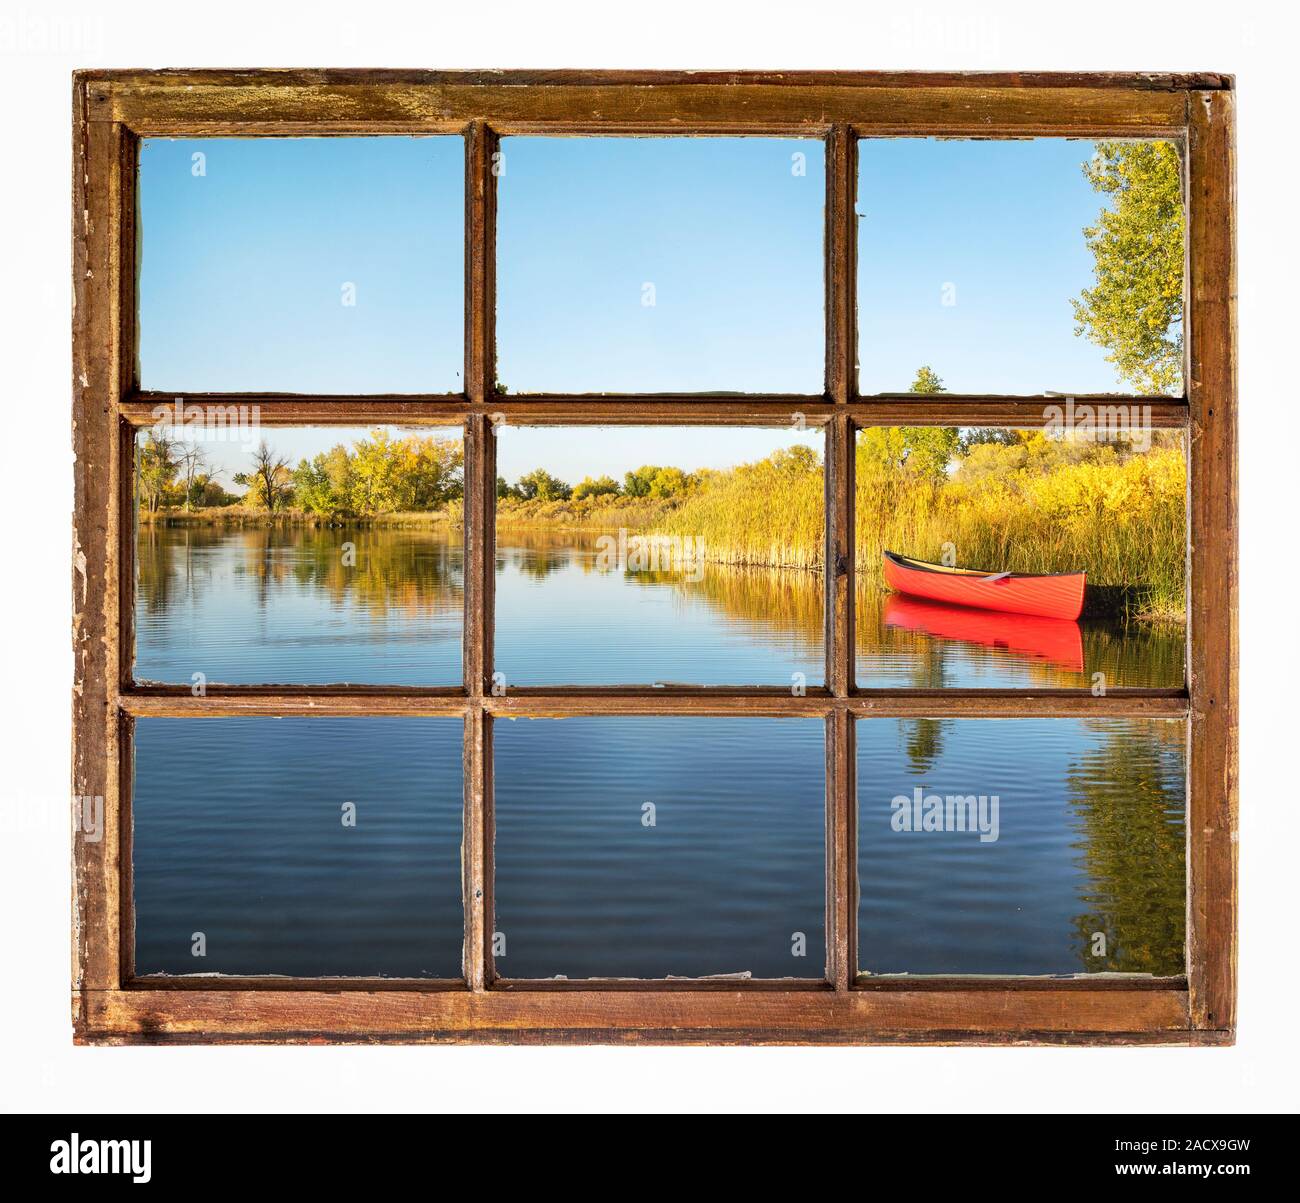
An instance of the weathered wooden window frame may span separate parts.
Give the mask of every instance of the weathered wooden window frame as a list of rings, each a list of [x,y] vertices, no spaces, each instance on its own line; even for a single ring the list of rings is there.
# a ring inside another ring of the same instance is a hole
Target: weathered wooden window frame
[[[295,71],[79,72],[74,78],[74,249],[73,400],[75,464],[73,797],[103,797],[106,829],[100,842],[75,838],[73,1017],[77,1040],[100,1043],[315,1040],[816,1043],[938,1042],[1231,1043],[1236,1003],[1237,646],[1234,97],[1229,76],[798,73]],[[855,352],[856,139],[897,135],[1167,137],[1183,147],[1188,206],[1185,397],[1150,402],[1154,424],[1186,431],[1190,455],[1188,688],[1038,691],[859,689],[854,682],[854,436],[870,424],[1041,424],[1046,397],[858,395]],[[215,687],[199,698],[184,687],[138,687],[132,682],[133,558],[132,448],[135,432],[175,396],[141,392],[136,359],[136,163],[142,137],[462,134],[466,145],[465,394],[420,396],[183,395],[186,403],[258,404],[265,424],[463,424],[466,456],[466,556],[463,689]],[[492,724],[495,717],[586,714],[820,716],[827,727],[827,966],[823,982],[528,982],[497,978],[491,956]],[[494,423],[788,423],[796,410],[826,430],[826,685],[797,698],[784,689],[646,688],[516,689],[492,696]],[[464,721],[465,787],[463,867],[466,933],[463,982],[135,977],[132,969],[130,740],[138,716],[438,715]],[[1174,978],[933,978],[873,981],[856,977],[854,719],[878,716],[1139,716],[1189,719],[1187,975]],[[504,396],[497,391],[494,368],[494,150],[501,135],[516,134],[758,134],[820,137],[826,144],[826,366],[824,395]]]

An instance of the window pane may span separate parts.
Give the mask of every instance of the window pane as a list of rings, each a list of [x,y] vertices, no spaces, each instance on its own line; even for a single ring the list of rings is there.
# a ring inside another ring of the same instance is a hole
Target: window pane
[[[1180,687],[1184,680],[1187,469],[1183,433],[1138,426],[1108,430],[875,427],[860,432],[857,453],[857,681],[864,687],[973,688],[1085,687],[1099,693],[1115,686]],[[887,552],[922,561],[921,566],[890,563]],[[978,570],[971,578],[942,571],[951,567]],[[1016,577],[982,581],[1009,572]]]
[[[1008,141],[898,138],[860,141],[858,202],[859,234],[858,279],[860,386],[862,393],[934,391],[938,380],[950,391],[969,393],[1098,393],[1181,394],[1184,213],[1179,155],[1173,142],[1100,142],[1054,139]]]
[[[200,391],[287,391],[329,393],[460,392],[463,387],[463,141],[460,137],[146,140],[140,146],[139,195],[142,228],[139,288],[141,383],[149,389]]]
[[[824,150],[818,140],[755,138],[511,138],[502,141],[503,169],[499,175],[498,274],[498,375],[512,392],[683,391],[822,392],[824,372],[823,262]]]
[[[824,973],[824,725],[812,720],[617,717],[495,722],[496,918],[499,975],[512,978],[705,976],[723,974],[820,979]]]
[[[463,440],[460,428],[264,428],[193,423],[152,427],[137,439],[136,678],[170,683],[283,684],[353,683],[446,686],[462,681],[463,533],[458,524],[463,493]]]
[[[363,718],[143,719],[135,725],[133,845],[137,973],[460,978],[463,931],[460,886],[463,725],[453,720]]]
[[[822,431],[701,427],[592,429],[534,428],[499,429],[495,662],[500,685],[681,683],[804,687],[824,679],[821,568],[824,517]]]
[[[1111,972],[1175,975],[1184,973],[1185,722],[1166,720],[924,720],[865,720],[858,723],[859,963],[863,973],[1060,975]]]

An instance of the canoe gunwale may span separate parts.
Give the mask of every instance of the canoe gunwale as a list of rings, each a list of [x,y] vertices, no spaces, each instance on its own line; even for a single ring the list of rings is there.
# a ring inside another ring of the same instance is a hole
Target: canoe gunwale
[[[1073,571],[1049,574],[1011,573],[1000,574],[994,571],[986,571],[967,568],[951,568],[904,556],[900,554],[885,550],[883,556],[899,567],[906,570],[928,572],[947,577],[958,576],[979,580],[999,575],[1008,580],[1035,580],[1080,577],[1086,578],[1086,571]]]

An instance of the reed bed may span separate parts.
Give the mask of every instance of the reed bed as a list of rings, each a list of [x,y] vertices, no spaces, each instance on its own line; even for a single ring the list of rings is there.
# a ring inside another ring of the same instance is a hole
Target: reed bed
[[[869,577],[880,575],[881,552],[887,549],[938,562],[950,551],[959,565],[998,571],[1041,573],[1087,570],[1090,592],[1110,610],[1135,616],[1180,621],[1185,615],[1186,513],[1186,462],[1181,450],[1160,449],[1117,463],[1077,463],[1040,475],[1017,473],[964,480],[961,475],[941,483],[883,474],[860,474],[857,495],[857,554],[859,571]]]
[[[800,459],[776,457],[713,475],[704,489],[690,495],[655,528],[656,532],[703,540],[703,558],[716,563],[813,570],[822,569],[825,515],[823,473],[819,464]]]
[[[656,499],[607,495],[583,497],[577,500],[520,500],[516,498],[501,498],[497,502],[496,521],[498,526],[559,526],[598,530],[620,529],[645,530],[663,521],[677,503],[671,499]]]

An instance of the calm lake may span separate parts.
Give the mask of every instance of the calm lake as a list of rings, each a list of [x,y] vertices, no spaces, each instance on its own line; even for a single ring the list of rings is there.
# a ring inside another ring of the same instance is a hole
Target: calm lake
[[[500,721],[495,726],[497,971],[507,977],[694,976],[821,977],[824,957],[824,725],[809,719],[603,717]],[[461,722],[454,719],[352,718],[139,719],[136,722],[133,807],[137,972],[379,976],[452,978],[460,975]],[[1066,974],[1109,972],[1176,974],[1183,972],[1185,725],[1159,720],[875,720],[858,722],[860,967],[869,973]],[[920,795],[979,795],[994,822],[965,829],[899,830],[894,815]]]
[[[814,719],[601,718],[496,722],[496,920],[504,977],[699,975],[820,978],[824,959],[824,724]],[[133,801],[137,972],[459,977],[462,724],[456,718],[139,719],[136,723]],[[867,973],[1181,973],[1183,964],[1185,724],[1150,720],[870,720],[858,722],[860,965]],[[143,528],[138,541],[137,678],[190,684],[196,672],[211,682],[457,684],[460,670],[463,555],[444,530]],[[509,684],[655,682],[741,684],[823,680],[818,576],[706,567],[699,578],[601,568],[593,535],[501,531],[497,544],[497,666]],[[1182,632],[1082,625],[1073,632],[983,626],[968,613],[913,612],[864,585],[860,590],[860,685],[1085,685],[1094,670],[1121,684],[1172,685],[1181,682]],[[996,830],[898,830],[896,799],[919,795],[997,797]]]
[[[460,684],[463,578],[460,532],[441,528],[222,528],[143,525],[137,540],[136,675],[139,680],[191,684],[198,672],[211,684],[368,684],[448,686]],[[819,685],[823,683],[822,578],[817,573],[703,565],[700,571],[631,571],[602,564],[596,533],[504,528],[497,537],[496,663],[506,685],[599,684]],[[1097,621],[1070,623],[963,609],[893,597],[865,576],[857,589],[857,683],[863,687],[1089,687],[1101,671],[1108,686],[1178,687],[1184,680],[1184,631],[1178,626]]]

